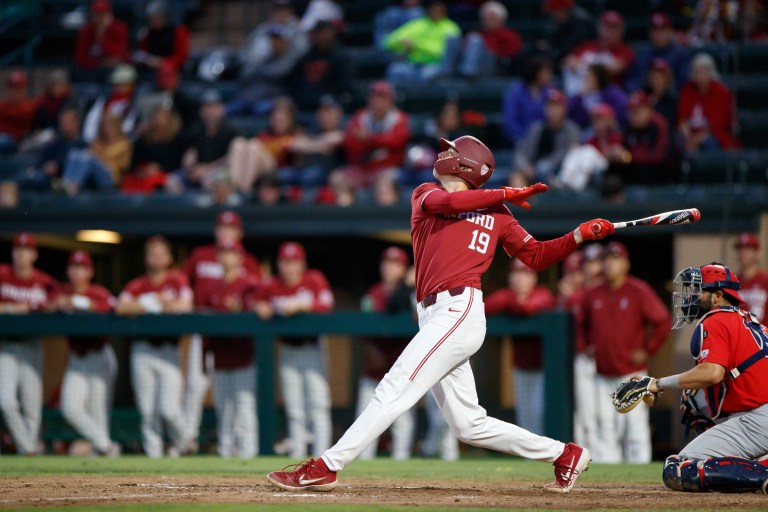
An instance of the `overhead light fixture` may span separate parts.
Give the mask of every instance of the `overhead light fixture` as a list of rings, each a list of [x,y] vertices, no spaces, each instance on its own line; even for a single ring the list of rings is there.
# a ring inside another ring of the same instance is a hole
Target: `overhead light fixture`
[[[121,243],[122,239],[121,235],[117,232],[105,230],[80,230],[75,235],[75,239],[80,242],[102,243],[109,244],[117,244]]]

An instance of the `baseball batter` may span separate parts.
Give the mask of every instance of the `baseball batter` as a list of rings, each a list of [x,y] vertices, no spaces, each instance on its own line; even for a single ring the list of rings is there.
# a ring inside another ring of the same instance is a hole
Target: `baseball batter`
[[[435,162],[433,174],[441,184],[430,183],[417,186],[412,197],[411,232],[415,258],[419,331],[378,386],[374,398],[337,444],[317,458],[298,464],[291,470],[269,472],[268,481],[286,491],[329,490],[337,485],[336,473],[352,461],[397,418],[431,390],[454,434],[464,443],[554,464],[556,480],[544,488],[554,492],[568,492],[591,459],[588,451],[572,443],[567,444],[531,433],[519,427],[488,416],[479,403],[469,359],[482,345],[486,328],[480,276],[489,268],[498,242],[510,256],[516,256],[532,268],[540,270],[560,260],[575,250],[580,243],[613,234],[611,222],[597,219],[582,224],[572,232],[554,240],[540,242],[527,233],[504,205],[504,200],[528,208],[527,198],[547,190],[543,183],[524,188],[478,189],[491,177],[495,164],[493,154],[482,142],[472,136],[462,136],[453,141],[440,139],[442,151]],[[599,224],[596,235],[589,227]]]
[[[42,348],[39,339],[8,338],[0,339],[0,405],[5,423],[13,438],[18,453],[29,455],[37,454],[42,411],[43,391],[41,374],[42,366]],[[0,311],[4,314],[24,314],[41,311],[51,311],[55,309],[55,299],[59,292],[59,284],[50,276],[38,270],[34,266],[38,256],[37,245],[34,236],[28,233],[20,233],[14,237],[11,265],[0,265]]]
[[[115,354],[106,336],[94,337],[70,337],[68,365],[62,381],[61,396],[61,411],[64,417],[91,445],[95,454],[105,456],[118,456],[121,448],[110,439],[109,412],[111,408],[117,367]],[[90,255],[83,251],[76,251],[69,256],[67,272],[69,282],[64,285],[57,301],[59,310],[70,313],[81,311],[104,313],[112,311],[115,305],[115,299],[107,289],[91,282],[93,275],[93,263]]]
[[[150,457],[157,458],[164,455],[163,422],[167,427],[172,444],[168,451],[172,456],[185,451],[187,446],[181,405],[182,393],[182,377],[179,365],[178,337],[147,337],[131,342],[131,374],[136,402],[141,415],[141,429],[144,452]],[[185,275],[177,270],[170,270],[173,260],[169,242],[161,236],[152,236],[145,243],[145,263],[148,273],[129,282],[119,296],[116,311],[120,315],[128,315],[190,312],[193,308],[193,295]]]
[[[768,330],[751,314],[738,307],[744,302],[739,293],[739,279],[728,267],[714,262],[698,268],[687,268],[678,273],[674,281],[681,289],[673,295],[676,328],[698,319],[690,344],[691,353],[696,362],[695,367],[683,373],[658,379],[646,378],[637,381],[650,393],[658,393],[666,389],[702,390],[706,403],[689,408],[688,418],[697,421],[703,416],[712,426],[689,443],[679,454],[668,457],[663,470],[663,479],[666,486],[676,491],[706,492],[711,491],[768,493],[768,464],[765,460],[768,451]]]

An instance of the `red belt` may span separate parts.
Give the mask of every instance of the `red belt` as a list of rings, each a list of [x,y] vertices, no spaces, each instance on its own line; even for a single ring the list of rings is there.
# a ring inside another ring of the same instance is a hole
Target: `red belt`
[[[436,303],[437,299],[438,292],[430,295],[424,298],[420,303],[420,304],[424,309]],[[457,296],[462,294],[465,290],[466,286],[460,286],[447,290],[450,296]]]

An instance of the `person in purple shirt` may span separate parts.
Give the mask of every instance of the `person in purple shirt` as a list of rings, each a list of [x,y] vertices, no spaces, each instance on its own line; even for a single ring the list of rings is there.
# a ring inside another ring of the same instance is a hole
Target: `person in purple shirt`
[[[675,41],[675,32],[671,24],[670,18],[665,13],[656,13],[651,16],[649,36],[651,45],[638,52],[635,62],[627,82],[627,90],[633,91],[643,86],[645,80],[652,66],[654,59],[662,59],[668,64],[673,73],[677,89],[687,80],[689,67],[689,55],[688,50]]]
[[[533,123],[544,119],[544,107],[551,87],[552,75],[552,64],[549,59],[539,56],[534,56],[527,61],[523,67],[520,81],[513,82],[509,87],[503,99],[503,128],[506,139],[514,144],[523,138]]]
[[[611,77],[607,67],[601,64],[591,64],[588,69],[582,92],[578,95],[571,97],[568,102],[568,117],[583,129],[590,126],[592,109],[599,104],[608,104],[614,111],[618,122],[622,126],[626,125],[627,115],[627,96],[621,88],[611,82]]]

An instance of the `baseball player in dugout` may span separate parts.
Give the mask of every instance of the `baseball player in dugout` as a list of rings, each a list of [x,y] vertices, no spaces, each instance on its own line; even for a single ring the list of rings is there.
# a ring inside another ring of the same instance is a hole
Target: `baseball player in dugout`
[[[255,388],[256,384],[256,373],[254,365],[254,342],[252,337],[204,337],[204,348],[212,352],[214,360],[214,399],[217,422],[218,454],[224,457],[252,458],[258,453]],[[235,313],[249,310],[254,306],[259,280],[245,271],[243,265],[245,250],[240,242],[232,240],[218,243],[218,260],[224,273],[220,279],[211,279],[206,285],[200,286],[195,296],[196,308],[209,311]]]
[[[18,454],[33,455],[39,453],[39,435],[42,411],[43,391],[41,374],[43,354],[40,340],[6,337],[0,340],[0,407],[6,425],[11,434]],[[55,310],[59,286],[56,280],[34,267],[38,257],[37,244],[34,236],[28,233],[20,233],[14,237],[11,264],[0,265],[0,311],[4,314],[24,314],[32,312]]]
[[[394,421],[431,390],[451,429],[458,439],[468,444],[554,464],[556,480],[544,487],[550,492],[568,492],[590,461],[589,451],[572,443],[567,444],[529,432],[520,427],[488,416],[479,403],[469,359],[482,345],[486,328],[480,278],[490,265],[498,243],[511,255],[538,271],[559,261],[578,248],[581,243],[613,234],[613,224],[600,218],[587,222],[559,238],[543,242],[537,240],[518,223],[504,203],[530,208],[528,199],[547,190],[543,183],[521,188],[480,189],[494,171],[495,157],[482,142],[472,136],[463,136],[451,141],[443,139],[433,173],[439,183],[425,183],[415,189],[412,198],[411,234],[415,258],[417,307],[420,329],[379,385],[369,405],[335,445],[316,459],[312,458],[289,469],[269,473],[268,481],[288,491],[329,490],[337,485],[337,473],[350,463]]]
[[[168,455],[176,456],[187,451],[188,447],[181,405],[183,384],[179,361],[178,338],[157,336],[133,340],[131,344],[131,374],[136,402],[141,416],[142,443],[145,453],[152,458],[162,457],[164,453],[163,423],[166,427],[172,444],[168,449]],[[121,315],[129,315],[191,312],[193,308],[193,294],[186,277],[181,271],[171,269],[173,261],[170,244],[165,238],[156,235],[149,238],[144,246],[146,274],[128,282],[118,298],[116,312]]]
[[[67,368],[62,381],[61,394],[61,412],[64,417],[91,445],[94,454],[104,456],[116,456],[120,454],[120,446],[111,440],[109,424],[117,367],[116,357],[107,336],[87,337],[72,337],[68,338],[69,352]],[[115,306],[115,297],[105,288],[92,282],[94,274],[93,262],[89,252],[77,251],[70,254],[67,269],[68,282],[64,284],[57,300],[58,310],[68,313],[86,312],[105,313],[111,312]]]
[[[577,320],[577,327],[587,345],[587,352],[594,351],[597,375],[596,379],[597,445],[589,447],[596,462],[609,463],[625,462],[643,464],[651,461],[652,451],[648,408],[644,406],[635,410],[631,416],[616,416],[610,401],[603,399],[613,392],[618,384],[634,375],[646,375],[648,361],[660,349],[667,337],[670,315],[664,304],[648,284],[629,274],[630,266],[628,251],[624,245],[614,241],[606,245],[602,254],[604,282],[584,293],[580,316]]]
[[[321,336],[281,337],[279,357],[279,372],[287,419],[291,455],[297,458],[306,457],[309,442],[316,451],[325,451],[330,445],[332,436],[330,390],[327,377],[325,343]],[[286,242],[279,247],[277,261],[277,276],[261,287],[255,307],[256,314],[263,319],[279,316],[288,317],[303,313],[327,313],[333,309],[334,298],[326,277],[319,270],[307,268],[306,254],[303,246],[295,242]]]
[[[536,434],[543,434],[544,428],[544,382],[542,344],[540,336],[512,336],[513,356],[512,360],[515,396],[516,425]],[[485,301],[485,313],[489,315],[501,313],[526,316],[553,309],[555,305],[555,298],[547,287],[538,285],[538,274],[519,259],[515,259],[511,264],[508,287],[490,294]]]
[[[214,243],[195,248],[182,267],[195,294],[196,306],[200,306],[198,302],[199,292],[213,282],[221,282],[224,272],[218,256],[218,245],[236,242],[241,244],[244,235],[240,216],[235,211],[224,211],[218,214],[214,231]],[[211,381],[207,375],[211,371],[206,362],[202,344],[202,337],[198,334],[192,334],[187,352],[186,377],[183,404],[185,419],[186,437],[192,440],[192,446],[196,444],[199,434],[205,398]],[[243,256],[243,268],[245,272],[259,279],[263,276],[259,261],[247,251]]]
[[[739,274],[741,282],[740,294],[747,305],[746,309],[753,313],[761,323],[765,323],[768,312],[768,271],[759,268],[760,244],[758,237],[754,233],[745,232],[740,235],[735,245],[738,252],[739,266]]]
[[[661,392],[674,388],[683,389],[683,420],[688,430],[699,434],[678,453],[667,458],[663,470],[663,481],[668,488],[679,491],[698,492],[768,492],[768,359],[768,331],[752,313],[740,308],[746,304],[739,292],[740,286],[739,278],[727,266],[714,262],[700,267],[689,267],[679,272],[673,281],[680,289],[673,293],[674,329],[696,321],[690,344],[690,352],[696,363],[693,368],[683,373],[658,379],[644,376],[621,384],[614,395],[614,405],[619,412],[630,410],[641,401],[652,404]]]

